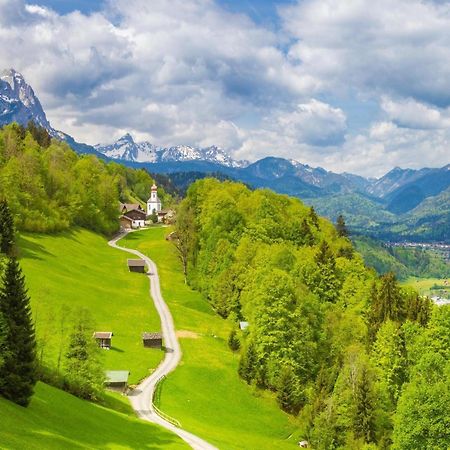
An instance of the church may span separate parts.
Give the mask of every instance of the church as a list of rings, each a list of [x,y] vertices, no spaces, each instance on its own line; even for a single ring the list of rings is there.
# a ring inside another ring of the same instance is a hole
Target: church
[[[158,214],[161,211],[162,207],[161,202],[158,197],[156,184],[153,184],[151,188],[151,192],[150,197],[147,202],[147,216],[149,216],[153,214],[154,213]]]
[[[174,211],[170,210],[162,210],[162,204],[158,196],[158,188],[154,183],[151,188],[151,193],[146,205],[146,209],[145,212],[139,204],[128,204],[120,203],[120,211],[122,214],[120,217],[120,223],[121,229],[136,229],[144,227],[151,223],[151,215],[156,214],[158,223],[172,223],[174,216]]]

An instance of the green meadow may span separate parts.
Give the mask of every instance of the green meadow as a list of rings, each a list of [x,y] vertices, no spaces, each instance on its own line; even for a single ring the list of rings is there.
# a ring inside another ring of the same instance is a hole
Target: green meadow
[[[450,285],[445,285],[446,278],[428,278],[410,277],[401,284],[406,286],[410,286],[414,288],[422,295],[426,295],[430,296],[437,295],[442,291],[450,291]]]
[[[68,338],[73,323],[80,308],[88,309],[93,319],[93,329],[97,331],[113,331],[112,349],[102,351],[105,370],[130,370],[130,384],[136,383],[143,378],[158,365],[163,356],[163,352],[153,349],[143,348],[141,337],[142,331],[160,331],[160,321],[149,295],[149,279],[143,274],[129,272],[126,262],[128,257],[127,253],[109,247],[105,238],[86,230],[79,229],[55,235],[21,234],[18,242],[20,250],[20,262],[24,272],[32,303],[32,310],[36,325],[38,344],[38,356],[47,366],[56,367],[59,353],[67,351]]]
[[[7,449],[27,450],[96,449],[178,449],[190,448],[184,442],[175,435],[157,426],[100,406],[79,399],[71,395],[42,383],[38,383],[35,394],[28,408],[20,407],[0,397],[0,449]]]
[[[279,409],[273,397],[269,394],[248,386],[237,375],[238,357],[228,349],[227,340],[231,325],[216,314],[202,296],[184,284],[180,266],[172,244],[164,239],[171,229],[159,227],[132,233],[121,240],[119,244],[132,248],[136,248],[153,259],[158,267],[163,295],[173,315],[183,353],[181,365],[167,378],[162,386],[160,408],[165,412],[180,421],[183,427],[223,449],[287,449],[295,447],[297,439],[290,435],[295,427],[293,419]]]

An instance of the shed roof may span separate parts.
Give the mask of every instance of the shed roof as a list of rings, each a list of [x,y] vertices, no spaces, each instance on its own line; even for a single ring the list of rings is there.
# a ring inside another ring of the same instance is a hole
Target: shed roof
[[[142,334],[142,338],[145,340],[162,339],[162,333],[158,332],[145,332]]]
[[[245,330],[249,325],[249,322],[243,321],[242,320],[239,324],[239,326],[241,330]]]
[[[145,265],[145,261],[142,259],[128,259],[127,262],[129,267],[144,267]]]
[[[124,219],[125,219],[129,221],[129,222],[133,222],[133,218],[132,220],[131,218],[124,215],[123,215],[119,218]]]
[[[113,333],[111,332],[94,332],[93,337],[97,339],[110,339],[113,335]]]
[[[124,216],[127,217],[138,214],[139,215],[142,217],[145,217],[146,215],[145,211],[137,209],[132,209],[134,210],[130,210],[124,213]]]
[[[115,371],[105,371],[106,383],[124,383],[128,382],[128,378],[130,373],[129,371],[117,370]]]
[[[127,211],[134,210],[142,209],[141,205],[138,203],[120,203],[120,210],[122,210],[125,208]]]

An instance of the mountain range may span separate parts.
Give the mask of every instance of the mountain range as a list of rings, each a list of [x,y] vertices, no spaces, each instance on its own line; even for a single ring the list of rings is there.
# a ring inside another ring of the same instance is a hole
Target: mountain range
[[[216,146],[201,148],[185,145],[160,147],[148,142],[135,142],[129,132],[113,143],[93,146],[77,142],[73,137],[52,127],[37,96],[21,74],[12,69],[1,72],[0,81],[0,126],[13,122],[25,125],[31,120],[48,131],[52,137],[66,142],[77,152],[95,154],[104,159],[110,159],[135,167],[142,167],[154,173],[190,172],[199,174],[216,173],[241,181],[255,188],[269,188],[277,192],[299,197],[316,208],[318,212],[334,220],[340,213],[345,216],[348,224],[356,231],[387,239],[450,240],[450,207],[449,203],[450,181],[450,164],[441,168],[405,169],[396,167],[380,178],[368,178],[348,173],[335,173],[319,167],[315,168],[297,161],[274,157],[267,157],[253,163],[235,160],[222,149]]]

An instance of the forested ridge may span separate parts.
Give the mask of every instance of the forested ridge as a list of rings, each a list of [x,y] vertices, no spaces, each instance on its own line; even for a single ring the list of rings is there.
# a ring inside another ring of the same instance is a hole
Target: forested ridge
[[[251,191],[241,184],[207,179],[193,183],[178,209],[175,244],[189,284],[202,292],[218,313],[236,324],[229,340],[230,350],[240,353],[239,374],[244,381],[258,389],[272,390],[281,408],[297,417],[301,435],[316,449],[447,449],[450,444],[450,395],[446,381],[450,374],[450,307],[434,308],[428,299],[421,298],[412,290],[400,287],[391,272],[380,277],[373,270],[366,268],[361,257],[354,249],[343,228],[337,228],[297,200],[265,190]],[[250,324],[244,332],[238,329],[239,320]]]
[[[15,226],[20,230],[36,232],[49,232],[60,231],[74,226],[81,226],[105,234],[110,234],[118,230],[118,202],[145,202],[148,198],[153,180],[146,171],[133,169],[114,163],[107,163],[92,155],[79,156],[66,144],[50,138],[46,131],[31,123],[25,128],[16,124],[7,125],[0,130],[0,199],[6,199],[14,217]],[[161,189],[159,194],[166,203],[169,197]]]

